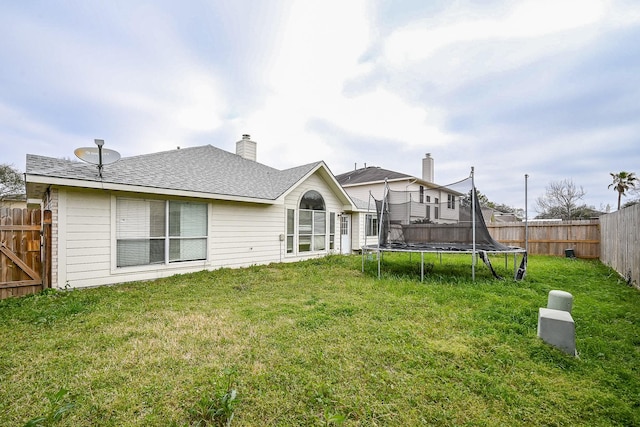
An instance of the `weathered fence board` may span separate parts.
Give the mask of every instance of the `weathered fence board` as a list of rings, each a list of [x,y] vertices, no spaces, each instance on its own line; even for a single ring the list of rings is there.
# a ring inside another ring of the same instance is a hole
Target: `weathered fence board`
[[[35,293],[43,289],[43,272],[41,235],[42,229],[42,217],[40,209],[33,210],[14,208],[2,208],[0,212],[0,299],[16,296],[21,296]]]
[[[629,283],[633,283],[638,287],[640,284],[640,203],[613,213],[601,216],[600,218],[602,231],[602,250],[601,261],[614,269],[626,279]]]
[[[544,223],[528,222],[528,249],[530,254],[565,256],[567,249],[572,249],[574,254],[580,258],[600,258],[600,225],[598,220],[580,220],[578,221],[565,221],[557,223]],[[525,222],[511,222],[509,223],[493,223],[487,224],[488,231],[496,241],[512,246],[525,247]]]

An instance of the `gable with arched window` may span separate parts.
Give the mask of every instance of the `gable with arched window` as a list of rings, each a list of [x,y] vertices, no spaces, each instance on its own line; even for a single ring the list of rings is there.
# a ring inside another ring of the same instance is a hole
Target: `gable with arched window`
[[[304,194],[300,202],[299,207],[298,234],[298,252],[309,252],[322,251],[326,249],[326,208],[324,200],[319,192],[311,190]]]
[[[303,194],[297,206],[298,209],[287,209],[286,222],[286,253],[289,254],[311,252],[322,252],[335,249],[335,232],[336,212],[328,212],[326,203],[322,195],[317,190],[309,190]]]

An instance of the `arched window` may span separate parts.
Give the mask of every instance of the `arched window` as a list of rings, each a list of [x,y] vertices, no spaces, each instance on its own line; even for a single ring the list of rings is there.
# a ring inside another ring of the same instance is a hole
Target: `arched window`
[[[325,209],[324,199],[322,197],[320,193],[314,190],[309,190],[311,191],[306,192],[302,198],[300,204],[299,208],[306,210],[320,210],[324,211]]]
[[[325,202],[320,193],[314,190],[310,190],[304,194],[300,202],[299,209],[299,217],[298,238],[299,252],[322,251],[326,249],[326,238],[327,234]]]

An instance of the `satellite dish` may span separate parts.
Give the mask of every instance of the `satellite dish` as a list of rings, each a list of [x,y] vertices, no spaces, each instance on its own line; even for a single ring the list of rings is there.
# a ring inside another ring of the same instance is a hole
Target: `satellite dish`
[[[94,164],[98,165],[98,170],[100,178],[102,178],[102,169],[104,165],[116,162],[120,159],[120,154],[116,151],[103,148],[104,140],[96,139],[94,141],[98,148],[90,147],[82,147],[74,150],[74,154],[80,159],[88,163]]]
[[[95,147],[81,147],[74,150],[74,154],[80,159],[88,163],[99,165],[101,164],[104,165],[113,163],[119,160],[121,157],[119,153],[113,150]],[[102,153],[102,162],[100,162],[100,150]]]

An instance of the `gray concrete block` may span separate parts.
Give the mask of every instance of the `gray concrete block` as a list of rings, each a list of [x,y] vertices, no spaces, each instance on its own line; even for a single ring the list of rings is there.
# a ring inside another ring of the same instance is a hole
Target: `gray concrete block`
[[[577,356],[575,340],[575,324],[571,315],[568,311],[545,308],[539,308],[539,313],[537,335],[547,343],[559,349],[572,356]]]
[[[571,312],[572,308],[573,298],[572,294],[564,291],[558,290],[553,290],[549,292],[547,308],[552,309],[561,310]]]

